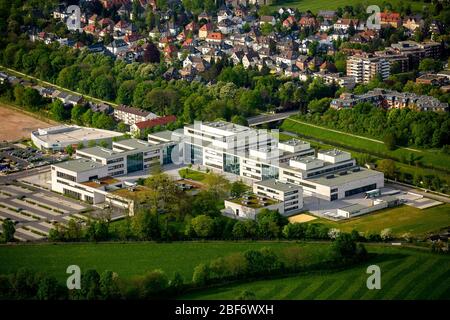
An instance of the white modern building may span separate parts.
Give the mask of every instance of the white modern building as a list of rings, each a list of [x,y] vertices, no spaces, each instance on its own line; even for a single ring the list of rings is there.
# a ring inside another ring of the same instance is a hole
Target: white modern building
[[[380,172],[359,167],[348,152],[337,150],[322,150],[317,152],[306,142],[293,139],[281,143],[265,130],[258,130],[230,123],[220,121],[209,123],[203,123],[185,126],[181,143],[185,163],[197,164],[205,166],[213,171],[230,173],[241,176],[243,181],[250,184],[271,179],[276,179],[280,182],[301,186],[304,195],[312,196],[331,201],[343,198],[384,186],[384,175]],[[153,139],[151,134],[148,139]]]
[[[368,83],[379,75],[384,80],[389,77],[390,73],[390,63],[384,58],[380,57],[376,57],[372,55],[355,55],[347,58],[347,75],[355,78],[356,83]]]
[[[140,187],[133,186],[117,178],[135,172],[150,173],[151,168],[163,164],[164,158],[164,151],[170,144],[161,144],[157,145],[135,139],[129,139],[112,143],[112,149],[97,147],[83,149],[76,152],[76,159],[52,165],[51,172],[52,190],[72,197],[80,200],[95,204],[109,203],[116,207],[127,208],[130,215],[134,214],[134,210],[133,197],[125,197],[121,194],[126,193],[121,189],[140,188]]]
[[[42,150],[57,151],[64,150],[68,145],[75,146],[81,143],[86,146],[92,141],[96,143],[104,141],[110,144],[113,138],[121,137],[124,134],[112,131],[93,128],[83,127],[75,125],[61,125],[37,130],[31,133],[31,139],[36,146],[37,147]]]
[[[288,183],[284,183],[278,180],[274,179],[270,179],[257,182],[253,183],[253,192],[259,196],[263,197],[263,200],[267,198],[274,199],[279,201],[283,204],[282,208],[283,214],[290,215],[299,212],[303,207],[303,190],[300,186]]]
[[[120,178],[135,172],[150,173],[150,169],[155,166],[177,163],[184,164],[197,164],[208,168],[213,171],[239,176],[242,180],[253,187],[253,193],[242,199],[231,199],[225,203],[228,212],[240,217],[252,218],[261,210],[265,208],[278,211],[283,214],[290,215],[302,210],[304,197],[307,196],[332,201],[384,187],[384,175],[380,172],[359,167],[349,153],[335,149],[314,151],[308,142],[292,139],[281,143],[269,132],[220,121],[206,123],[196,123],[174,131],[166,131],[150,134],[147,141],[132,139],[112,142],[112,148],[93,147],[77,150],[75,160],[52,165],[52,190],[95,204],[107,202],[128,207],[131,213],[135,209],[130,209],[130,200],[123,196],[123,189],[128,187]]]

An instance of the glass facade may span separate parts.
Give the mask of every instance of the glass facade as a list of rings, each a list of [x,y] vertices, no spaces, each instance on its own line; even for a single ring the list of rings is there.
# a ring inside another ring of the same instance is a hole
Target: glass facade
[[[187,144],[189,154],[188,157],[190,157],[190,162],[193,164],[202,164],[203,162],[203,148],[192,144]]]
[[[238,175],[240,174],[240,162],[238,157],[233,155],[225,154],[224,152],[223,157],[223,170],[226,172],[232,173]]]
[[[176,145],[172,145],[165,147],[163,150],[163,165],[170,164],[172,164],[173,163],[171,154],[173,150]]]
[[[127,172],[130,173],[143,170],[143,153],[141,152],[142,153],[137,153],[132,155],[128,155],[127,158]]]
[[[279,175],[279,169],[275,167],[264,164],[262,166],[262,180],[273,179],[273,178],[278,179]]]
[[[350,190],[346,191],[345,194],[346,197],[354,195],[360,193],[368,191],[375,189],[376,189],[376,184],[373,184],[365,186],[358,188],[357,188]]]

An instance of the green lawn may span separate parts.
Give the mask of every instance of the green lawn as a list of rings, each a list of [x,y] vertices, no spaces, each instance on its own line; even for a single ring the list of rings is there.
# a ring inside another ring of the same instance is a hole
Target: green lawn
[[[309,10],[316,13],[320,10],[331,10],[348,5],[352,5],[353,6],[361,3],[366,7],[369,5],[382,5],[385,0],[319,0],[280,0],[276,1],[272,1],[276,4],[272,5],[273,8],[286,7],[298,8],[300,11],[304,11]],[[423,5],[429,6],[430,4],[423,1],[415,1],[393,0],[385,1],[391,4],[395,7],[401,2],[411,4],[411,6],[414,11],[422,11]]]
[[[293,300],[300,299],[393,299],[450,299],[450,257],[422,252],[416,250],[401,248],[368,246],[369,252],[376,252],[380,254],[364,265],[338,272],[305,274],[281,279],[267,280],[223,286],[198,292],[193,292],[182,297],[182,299],[235,299],[245,290],[253,292],[257,299],[289,299]],[[369,264],[377,264],[381,270],[381,290],[369,290],[366,286],[367,274],[366,269]]]
[[[26,267],[37,271],[41,271],[54,276],[62,282],[66,279],[66,268],[73,264],[80,266],[82,271],[93,268],[100,272],[111,270],[126,278],[136,275],[141,275],[150,270],[161,269],[171,277],[175,271],[180,272],[187,281],[191,280],[194,267],[200,263],[209,261],[221,256],[225,256],[237,252],[265,247],[273,248],[274,250],[299,245],[291,242],[219,242],[185,242],[163,243],[120,243],[80,244],[36,244],[0,246],[0,274],[9,274],[22,267]],[[301,244],[306,252],[313,253],[322,248],[327,248],[327,245],[307,244]]]
[[[419,152],[408,150],[405,148],[398,148],[392,151],[388,150],[384,144],[370,141],[360,138],[341,133],[330,131],[325,128],[319,128],[293,121],[293,119],[286,119],[283,123],[280,129],[296,133],[302,136],[316,138],[330,144],[347,147],[353,150],[360,151],[364,151],[373,155],[382,157],[384,156],[393,158],[397,160],[409,160],[411,155],[421,163],[426,166],[430,166],[443,171],[450,172],[450,156],[442,153],[437,150],[419,150]]]
[[[420,237],[435,231],[438,231],[446,227],[450,227],[450,204],[445,204],[422,210],[405,205],[399,207],[387,209],[359,217],[340,222],[335,222],[325,219],[317,219],[306,223],[322,223],[331,228],[337,228],[343,231],[349,232],[354,229],[368,233],[372,232],[377,233],[386,228],[390,228],[395,235],[400,236],[408,232],[411,236]]]
[[[196,181],[200,181],[200,182],[204,180],[207,174],[199,171],[188,168],[184,168],[179,170],[179,173],[182,178],[190,179]]]

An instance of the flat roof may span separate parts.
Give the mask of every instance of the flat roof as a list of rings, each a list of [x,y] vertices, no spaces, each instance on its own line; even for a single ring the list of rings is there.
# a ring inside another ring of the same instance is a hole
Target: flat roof
[[[86,159],[77,159],[73,160],[70,160],[65,162],[57,163],[59,164],[54,164],[54,166],[59,168],[64,169],[75,172],[80,172],[87,171],[100,168],[104,166],[105,165]]]
[[[151,147],[154,148],[156,146],[146,141],[141,140],[137,139],[125,139],[127,140],[123,140],[116,142],[113,143],[113,148],[114,146],[114,145],[121,146],[123,146],[134,149],[142,149]]]
[[[148,134],[148,137],[154,137],[159,138],[165,140],[171,141],[174,137],[172,136],[176,134],[174,132],[169,130],[164,130],[166,131],[162,131]]]
[[[97,146],[94,147],[77,150],[77,154],[85,154],[96,157],[108,159],[116,156],[121,154],[121,152],[114,151],[111,149],[110,149]]]
[[[354,204],[341,208],[338,209],[341,210],[342,210],[350,213],[355,212],[368,208],[369,207],[359,204]]]
[[[254,182],[254,185],[258,185],[271,188],[271,189],[278,190],[283,192],[287,192],[298,189],[301,189],[301,187],[292,184],[281,182],[276,179],[267,179],[269,180],[264,180],[256,182]]]
[[[89,181],[81,183],[82,184],[89,187],[95,188],[99,188],[103,186],[108,185],[114,184],[120,182],[120,180],[118,180],[109,176],[106,177],[98,179],[98,183],[97,181]]]
[[[347,171],[347,174],[343,175],[339,175],[339,171],[334,173],[332,178],[327,178],[327,176],[331,176],[331,174],[323,176],[317,178],[307,179],[306,182],[310,181],[321,185],[332,186],[339,185],[356,180],[358,180],[374,176],[382,175],[382,173],[377,171],[362,168],[361,167],[359,171],[353,172],[354,167],[353,169],[342,170],[342,171]]]
[[[63,143],[71,143],[75,144],[79,142],[93,140],[110,139],[114,137],[122,136],[124,134],[118,132],[100,129],[83,127],[75,126],[67,126],[67,129],[63,131],[57,131],[53,133],[50,131],[46,134],[40,135],[38,131],[33,131],[32,134],[38,139],[42,141],[50,144]],[[58,128],[65,129],[63,126],[58,126]]]

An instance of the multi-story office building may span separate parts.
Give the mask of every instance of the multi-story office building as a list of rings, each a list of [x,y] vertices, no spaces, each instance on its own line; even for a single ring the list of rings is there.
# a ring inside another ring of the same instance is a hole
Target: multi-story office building
[[[302,186],[304,194],[331,201],[344,198],[359,193],[382,187],[384,186],[384,176],[381,172],[365,169],[356,165],[356,161],[352,159],[350,153],[338,150],[329,150],[325,151],[319,151],[316,158],[311,156],[291,159],[289,163],[281,164],[279,181],[294,184]]]
[[[162,164],[162,157],[161,146],[152,144],[138,139],[130,139],[117,142],[113,142],[112,149],[103,148],[98,146],[79,150],[77,150],[76,157],[88,159],[94,162],[99,163],[107,167],[107,174],[110,176],[116,176],[123,175],[138,171],[147,170],[153,165]]]
[[[129,139],[113,143],[112,149],[96,147],[77,150],[76,159],[52,165],[51,168],[52,190],[93,204],[99,204],[107,202],[119,207],[129,210],[129,214],[133,214],[133,200],[125,198],[117,193],[121,189],[130,187],[127,183],[115,177],[121,176],[140,171],[149,171],[153,166],[162,165],[164,160],[163,150],[168,146],[164,143],[157,145],[135,139]]]
[[[303,208],[303,190],[300,186],[293,184],[288,183],[284,183],[278,180],[274,179],[270,179],[257,182],[253,183],[253,192],[257,195],[264,198],[269,198],[277,200],[283,203],[283,213],[289,215],[295,213],[299,211]]]
[[[148,135],[149,142],[133,139],[124,140],[112,143],[112,149],[96,147],[77,150],[76,159],[51,166],[52,190],[95,204],[106,202],[128,209],[133,214],[133,200],[122,197],[126,192],[119,193],[126,187],[127,174],[140,171],[150,173],[151,166],[175,163],[198,164],[219,172],[237,175],[245,182],[252,185],[256,198],[246,201],[253,205],[252,212],[266,207],[275,208],[286,214],[294,213],[303,207],[303,196],[310,196],[330,201],[340,199],[384,186],[384,177],[381,172],[360,168],[349,153],[337,150],[315,151],[308,142],[293,140],[278,142],[271,134],[264,130],[257,130],[234,124],[220,121],[208,123],[197,123],[186,127],[182,130],[160,132]],[[246,206],[245,201],[237,200],[229,204],[235,209],[239,206]]]
[[[377,57],[370,54],[366,54],[364,55],[357,55],[351,56],[347,58],[347,76],[351,76],[355,78],[355,83],[367,83],[378,76],[381,76],[383,80],[389,77],[390,73],[390,64],[385,58],[381,57]]]
[[[364,169],[359,167],[349,153],[337,150],[321,151],[316,154],[307,142],[292,140],[280,142],[264,130],[257,130],[238,125],[219,121],[219,122],[195,124],[185,127],[180,142],[185,163],[199,164],[207,167],[214,171],[231,173],[238,175],[248,184],[273,179],[278,179],[280,183],[288,183],[302,187],[304,194],[324,199],[330,201],[347,197],[357,193],[366,191],[384,186],[384,175],[380,172]],[[149,139],[159,139],[155,136],[149,135]]]

